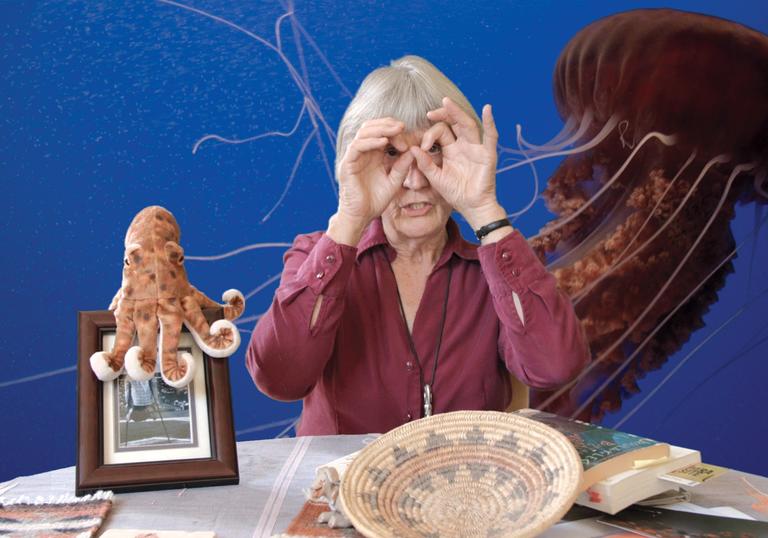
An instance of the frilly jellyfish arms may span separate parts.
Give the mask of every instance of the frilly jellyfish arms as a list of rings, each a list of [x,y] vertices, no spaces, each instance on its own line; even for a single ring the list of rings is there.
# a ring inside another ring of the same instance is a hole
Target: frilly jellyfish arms
[[[768,152],[768,37],[741,25],[713,17],[670,10],[636,10],[604,18],[581,30],[567,45],[557,61],[554,84],[557,107],[572,131],[578,124],[581,137],[569,136],[567,129],[546,146],[528,149],[569,155],[550,179],[543,195],[552,211],[560,216],[530,241],[572,299],[584,326],[595,360],[573,383],[552,395],[538,394],[537,407],[556,406],[560,412],[593,420],[601,418],[605,410],[619,408],[623,397],[638,390],[634,380],[659,367],[703,324],[700,318],[714,301],[727,273],[732,272],[733,242],[729,225],[736,201],[766,203],[765,181]],[[669,133],[672,137],[649,144],[650,133]],[[757,235],[764,221],[757,210],[753,234]],[[581,144],[574,150],[563,150],[569,143]]]

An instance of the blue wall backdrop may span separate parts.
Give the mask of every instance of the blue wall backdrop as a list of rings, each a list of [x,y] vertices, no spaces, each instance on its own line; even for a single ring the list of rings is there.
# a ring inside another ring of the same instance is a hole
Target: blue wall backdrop
[[[177,216],[187,256],[221,254],[257,242],[290,242],[297,233],[324,228],[335,207],[335,194],[315,138],[310,139],[289,189],[285,189],[300,150],[314,127],[305,114],[292,136],[265,137],[239,146],[206,141],[194,155],[191,148],[206,134],[243,138],[273,131],[291,132],[302,108],[303,97],[276,51],[229,26],[177,6],[155,1],[118,2],[0,1],[0,179],[3,193],[0,215],[2,331],[0,385],[0,479],[75,464],[76,311],[106,308],[120,282],[124,232],[135,213],[146,205],[162,204]],[[513,147],[517,122],[530,142],[545,142],[563,127],[552,100],[552,70],[560,50],[579,29],[605,15],[640,7],[669,7],[717,15],[768,33],[768,10],[748,1],[588,2],[512,1],[474,2],[350,1],[299,1],[282,26],[282,48],[288,61],[307,76],[324,120],[333,132],[358,84],[369,71],[409,52],[427,57],[457,83],[479,112],[484,102],[493,104],[502,144]],[[640,381],[641,393],[625,402],[621,412],[607,416],[605,424],[614,424],[656,387],[660,389],[622,427],[627,430],[702,450],[705,461],[768,475],[766,400],[765,296],[747,304],[749,294],[761,291],[768,257],[764,232],[757,243],[741,251],[726,285],[701,328],[665,367]],[[217,261],[189,261],[190,281],[213,298],[231,286],[251,294],[242,328],[247,331],[271,301],[281,267],[282,248],[262,248]],[[276,403],[258,392],[244,369],[244,345],[230,360],[237,440],[274,437],[300,412],[301,403]],[[190,5],[238,24],[275,45],[275,22],[287,10],[278,2],[196,1]],[[524,207],[533,191],[531,172],[522,169],[499,176],[499,197],[509,211]],[[530,236],[551,217],[541,200],[515,224]],[[751,231],[755,206],[738,207],[733,229],[737,242]],[[559,160],[542,161],[538,173],[547,178]],[[666,381],[679,360],[695,350],[695,354]],[[718,328],[737,312],[738,320]],[[326,138],[324,152],[333,160]]]

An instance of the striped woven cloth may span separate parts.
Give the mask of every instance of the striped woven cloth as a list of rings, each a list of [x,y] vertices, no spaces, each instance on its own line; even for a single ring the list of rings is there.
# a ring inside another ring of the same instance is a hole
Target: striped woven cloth
[[[94,494],[82,497],[66,496],[47,499],[22,497],[10,500],[0,498],[0,535],[5,538],[28,537],[62,538],[67,537],[87,538],[95,536],[111,507],[113,495],[112,491],[99,491]]]
[[[284,532],[278,535],[273,535],[273,538],[295,538],[324,537],[347,538],[364,538],[362,534],[358,533],[353,527],[343,528],[331,528],[326,524],[317,522],[317,519],[321,513],[331,510],[327,504],[306,501],[299,513],[291,522]]]

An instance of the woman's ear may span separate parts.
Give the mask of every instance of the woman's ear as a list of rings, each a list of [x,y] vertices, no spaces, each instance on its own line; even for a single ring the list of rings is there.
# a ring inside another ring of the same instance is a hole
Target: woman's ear
[[[182,247],[177,243],[173,241],[168,241],[164,246],[165,253],[167,258],[171,263],[179,265],[183,264],[184,258],[184,252]]]

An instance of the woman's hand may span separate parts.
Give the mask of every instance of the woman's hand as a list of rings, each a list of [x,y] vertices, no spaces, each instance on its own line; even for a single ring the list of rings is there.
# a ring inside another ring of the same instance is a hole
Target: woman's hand
[[[498,203],[496,196],[497,132],[490,105],[484,105],[482,113],[484,134],[482,141],[477,124],[472,118],[446,96],[443,100],[443,106],[427,113],[429,119],[437,122],[424,133],[420,147],[411,146],[410,151],[416,159],[417,164],[435,190],[465,218],[472,228],[476,229],[490,222],[506,217],[506,212]],[[442,147],[442,166],[437,166],[427,151],[436,143]]]
[[[329,233],[333,239],[346,244],[354,244],[370,221],[381,215],[400,188],[414,159],[401,135],[405,127],[403,122],[388,117],[369,120],[364,122],[347,148],[339,168],[339,204],[337,213],[332,218]],[[385,152],[390,144],[401,154],[388,171],[385,156]]]

